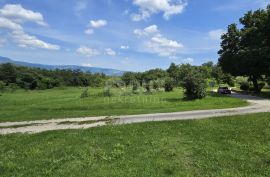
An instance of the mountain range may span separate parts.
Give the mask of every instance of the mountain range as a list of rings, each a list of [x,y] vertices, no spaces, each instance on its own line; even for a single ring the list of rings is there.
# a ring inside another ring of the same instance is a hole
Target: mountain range
[[[48,70],[63,69],[80,70],[83,72],[99,73],[103,73],[108,76],[121,76],[123,75],[125,71],[118,70],[114,69],[107,68],[91,67],[82,66],[76,65],[48,65],[33,63],[24,62],[20,61],[13,60],[9,58],[0,56],[0,64],[7,63],[15,64],[16,65],[28,67],[35,68],[39,68]]]

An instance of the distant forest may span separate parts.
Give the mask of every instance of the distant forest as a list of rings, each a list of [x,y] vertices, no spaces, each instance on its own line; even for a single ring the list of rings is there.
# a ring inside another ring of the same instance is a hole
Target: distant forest
[[[6,87],[15,87],[32,90],[37,89],[50,89],[55,87],[64,86],[98,87],[106,86],[104,85],[108,82],[121,82],[126,86],[138,82],[142,86],[143,83],[148,83],[152,82],[153,84],[167,80],[171,81],[173,86],[179,86],[185,75],[195,69],[197,74],[199,72],[204,79],[209,79],[213,78],[217,84],[222,83],[226,83],[233,86],[233,80],[232,76],[223,73],[220,67],[216,66],[211,61],[200,66],[193,66],[186,64],[177,65],[173,63],[171,65],[167,70],[159,69],[154,69],[144,72],[127,72],[121,77],[107,76],[101,73],[94,74],[90,73],[85,73],[79,70],[47,70],[36,68],[30,68],[22,66],[19,66],[8,63],[0,65],[0,80],[2,84]],[[111,84],[117,86],[117,83]]]
[[[107,77],[105,74],[99,74],[85,73],[79,70],[48,70],[36,68],[31,68],[20,66],[15,65],[8,63],[0,65],[0,80],[5,86],[14,88],[18,87],[19,88],[34,90],[35,89],[49,89],[60,86],[81,86],[85,87],[87,86],[98,87],[103,86],[105,81]]]

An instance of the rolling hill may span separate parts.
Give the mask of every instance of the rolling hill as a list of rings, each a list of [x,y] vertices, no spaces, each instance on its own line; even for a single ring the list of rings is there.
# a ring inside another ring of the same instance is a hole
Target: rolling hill
[[[119,76],[123,75],[124,71],[122,71],[114,69],[107,68],[91,67],[82,66],[74,65],[48,65],[33,63],[24,62],[20,61],[16,61],[9,58],[3,57],[0,56],[0,64],[7,63],[11,63],[16,65],[30,67],[34,68],[38,68],[50,70],[61,69],[81,70],[83,72],[100,73],[104,73],[105,75],[112,76]]]

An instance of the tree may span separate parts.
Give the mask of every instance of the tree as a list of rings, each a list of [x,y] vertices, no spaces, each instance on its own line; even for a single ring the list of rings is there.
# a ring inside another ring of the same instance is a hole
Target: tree
[[[15,83],[16,81],[16,71],[15,67],[11,64],[9,63],[5,63],[7,64],[2,64],[0,68],[0,80],[1,80],[8,84],[11,83]]]
[[[225,72],[227,72],[235,76],[245,76],[249,77],[253,84],[254,90],[256,92],[260,92],[258,81],[262,76],[269,73],[270,63],[269,27],[270,17],[270,6],[265,10],[258,10],[254,12],[250,11],[243,16],[239,21],[243,27],[240,29],[238,29],[236,24],[229,25],[227,33],[222,36],[221,49],[219,52],[220,57],[219,60],[219,64]]]
[[[173,91],[174,86],[174,82],[173,79],[168,77],[168,78],[165,79],[164,87],[165,91],[165,92],[169,92]]]
[[[201,99],[205,97],[206,97],[206,92],[207,94],[206,88],[207,90],[207,85],[206,81],[202,75],[202,74],[198,72],[195,70],[192,71],[187,73],[187,74],[183,81],[182,85],[185,90],[185,96],[186,94],[187,98],[194,99]]]
[[[202,66],[209,67],[207,68],[212,68],[214,65],[215,64],[211,61],[209,61],[207,62],[202,64]]]
[[[168,73],[165,71],[161,69],[154,69],[147,71],[142,74],[142,78],[144,82],[148,82],[153,81],[158,79],[162,79],[166,77],[167,77]]]
[[[173,80],[172,84],[176,86],[178,86],[180,82],[179,79],[179,68],[175,63],[171,63],[170,67],[167,69],[167,70],[169,77],[173,79]]]
[[[130,85],[135,79],[136,81],[135,74],[132,72],[125,72],[121,78],[123,82],[124,82],[126,86]]]
[[[222,79],[223,83],[225,83],[229,85],[230,87],[234,87],[235,86],[235,82],[233,76],[232,76],[229,74],[224,74]]]
[[[211,75],[216,81],[218,85],[221,84],[222,80],[224,76],[224,74],[221,67],[217,66],[214,66],[212,69]]]

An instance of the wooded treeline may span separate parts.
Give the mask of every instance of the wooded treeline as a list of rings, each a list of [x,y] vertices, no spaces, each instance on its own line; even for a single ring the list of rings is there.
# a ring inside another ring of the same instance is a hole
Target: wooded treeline
[[[30,90],[39,89],[48,89],[60,86],[85,86],[83,87],[89,86],[98,87],[103,86],[107,77],[103,74],[97,74],[85,73],[78,70],[48,70],[36,68],[30,68],[21,66],[17,66],[9,63],[0,65],[0,85],[5,86],[13,87],[13,88],[17,87],[25,89],[32,89]]]

